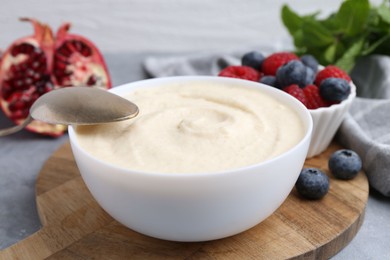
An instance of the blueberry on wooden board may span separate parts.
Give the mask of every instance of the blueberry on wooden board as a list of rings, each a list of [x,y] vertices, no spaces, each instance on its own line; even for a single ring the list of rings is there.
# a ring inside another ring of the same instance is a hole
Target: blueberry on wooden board
[[[295,186],[299,194],[305,198],[313,200],[321,199],[323,197],[328,193],[329,189],[329,179],[327,175],[318,168],[303,168],[296,182]]]
[[[329,160],[328,165],[330,171],[336,178],[341,179],[347,180],[352,179],[358,174],[362,167],[362,163],[361,159],[357,153],[351,150],[346,149],[342,149],[337,151],[332,154]]]

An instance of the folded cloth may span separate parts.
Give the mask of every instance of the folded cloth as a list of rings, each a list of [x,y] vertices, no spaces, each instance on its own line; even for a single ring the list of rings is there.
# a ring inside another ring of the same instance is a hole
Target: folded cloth
[[[203,75],[205,76],[210,75],[217,76],[221,69],[222,69],[229,65],[240,65],[242,55],[249,51],[246,48],[232,52],[211,53],[209,52],[190,54],[181,56],[174,55],[162,56],[151,56],[146,58],[143,65],[146,72],[149,76],[154,77],[180,76],[197,75]],[[251,50],[257,50],[261,49],[263,55],[267,55],[281,49],[289,48],[287,43],[278,42],[276,46],[257,46],[250,49]]]
[[[239,54],[195,54],[187,56],[179,56],[157,57],[147,57],[144,63],[144,67],[147,73],[152,77],[182,76],[191,75],[218,75],[218,72],[223,68],[229,65],[237,65],[240,63]]]
[[[390,122],[389,118],[390,104],[390,100],[384,99],[383,100],[375,99],[356,98],[353,103],[349,112],[340,127],[336,137],[342,145],[357,152],[362,159],[363,163],[363,168],[368,178],[370,185],[384,195],[390,197]]]
[[[358,59],[351,73],[354,83],[358,86],[357,91],[357,95],[362,97],[380,99],[390,99],[390,78],[388,72],[390,68],[390,56],[380,55],[370,55]]]
[[[390,122],[388,112],[390,109],[390,99],[386,99],[382,100],[361,98],[357,97],[353,103],[350,111],[343,122],[337,134],[337,138],[345,148],[355,150],[362,158],[364,170],[368,177],[369,182],[371,186],[386,196],[390,196]],[[217,75],[220,70],[229,65],[236,65],[240,64],[240,58],[246,51],[239,51],[235,53],[210,54],[206,53],[182,56],[154,57],[148,57],[144,63],[144,68],[151,77],[180,76],[185,75]],[[390,67],[390,62],[384,63],[382,59],[378,60],[383,63],[380,67],[383,68],[383,74],[390,69],[382,65],[385,64]],[[263,53],[266,55],[274,51],[273,49],[268,49]],[[367,84],[373,83],[368,80]]]

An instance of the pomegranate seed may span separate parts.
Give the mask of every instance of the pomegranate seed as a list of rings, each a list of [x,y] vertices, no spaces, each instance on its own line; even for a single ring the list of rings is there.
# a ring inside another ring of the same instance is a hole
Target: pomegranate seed
[[[71,42],[71,43],[78,52],[80,52],[82,50],[82,46],[83,47],[81,42],[74,40],[72,41]]]
[[[17,45],[11,50],[11,54],[12,56],[16,56],[20,54],[27,54],[33,51],[35,47],[28,43],[23,43],[18,45]]]
[[[80,52],[84,57],[88,57],[92,55],[92,51],[86,46],[87,47],[83,48],[81,52]]]
[[[54,71],[55,76],[59,79],[72,75],[72,72],[70,72],[65,70],[57,69],[57,67]]]
[[[18,89],[22,88],[24,85],[24,84],[23,80],[19,79],[15,79],[13,82],[13,86]]]
[[[38,81],[36,85],[36,91],[38,95],[41,95],[50,91],[54,89],[54,85],[49,81]]]
[[[89,87],[90,86],[95,85],[95,84],[97,81],[97,79],[95,75],[91,75],[88,79],[86,83]]]
[[[39,93],[35,92],[31,95],[31,103],[33,103],[40,97]]]
[[[39,48],[35,47],[32,53],[31,54],[30,58],[35,58],[39,57],[44,56],[44,55],[43,51]]]
[[[32,79],[33,78],[35,82],[39,80],[40,78],[41,80],[41,74],[37,73],[35,73],[32,75]]]
[[[67,65],[69,65],[65,62],[56,60],[58,61],[55,62],[55,67],[58,69],[65,70]]]
[[[10,103],[8,109],[9,107],[9,110],[14,112],[15,111],[23,109],[24,106],[25,108],[25,102],[23,100],[19,99],[20,100],[14,100]]]
[[[22,109],[24,110],[20,110],[14,111],[10,117],[11,120],[19,120],[23,119],[27,117],[29,113],[29,109]]]
[[[10,96],[12,93],[12,89],[9,81],[7,80],[3,82],[3,87],[2,85],[1,91],[3,98],[7,100]]]
[[[40,63],[45,65],[45,67],[47,63],[46,56],[45,55],[41,55],[40,57],[39,55],[39,61]]]
[[[67,62],[67,57],[63,56],[61,53],[57,52],[55,55],[54,60],[56,61]]]
[[[19,64],[19,68],[21,68],[18,70],[23,71],[24,71],[28,69],[28,64],[24,63],[20,63],[22,64]]]
[[[19,67],[14,64],[12,66],[11,64],[10,71],[12,73],[20,72],[19,71]]]
[[[30,78],[25,78],[24,81],[24,85],[31,85],[33,82],[34,81]]]
[[[26,75],[29,77],[31,77],[35,74],[34,70],[29,69],[26,71]]]
[[[33,69],[37,69],[40,65],[41,64],[37,61],[33,61],[35,62],[32,62],[31,66]]]
[[[74,47],[82,56],[87,57],[92,55],[92,52],[90,48],[84,43],[80,41],[73,40],[72,42],[71,42]]]
[[[82,56],[87,57],[92,56],[93,52],[93,50],[83,43],[81,45],[82,47],[79,52]]]
[[[65,43],[60,47],[59,52],[59,54],[60,52],[63,56],[68,57],[72,54],[72,50],[71,49],[70,50],[68,45],[67,42],[63,42]]]
[[[75,41],[73,40],[71,41],[69,41],[65,42],[65,44],[69,50],[73,53],[73,52],[77,52],[77,49],[75,45]]]
[[[48,74],[43,74],[42,76],[41,74],[41,79],[46,82],[49,82],[50,80],[50,75]]]
[[[46,64],[40,64],[40,67],[36,69],[36,72],[41,73],[46,73],[47,69],[47,68]]]
[[[21,45],[21,52],[25,54],[30,54],[35,50],[35,46],[29,45],[31,44],[24,43],[22,44]]]

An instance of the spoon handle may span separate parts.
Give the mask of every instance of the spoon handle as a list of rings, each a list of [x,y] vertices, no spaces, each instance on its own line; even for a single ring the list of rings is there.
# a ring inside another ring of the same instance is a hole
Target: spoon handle
[[[6,136],[17,132],[21,130],[29,124],[34,119],[29,115],[23,122],[22,124],[7,128],[3,129],[0,129],[0,137],[2,136]]]

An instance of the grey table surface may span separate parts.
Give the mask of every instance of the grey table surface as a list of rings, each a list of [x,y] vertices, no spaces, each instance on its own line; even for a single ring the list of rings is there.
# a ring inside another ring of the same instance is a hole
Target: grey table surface
[[[68,135],[55,139],[41,136],[25,131],[10,136],[0,138],[0,249],[3,249],[25,238],[40,229],[41,225],[36,209],[34,191],[36,178],[42,166],[52,153],[68,140]],[[390,198],[383,197],[371,188],[364,222],[359,232],[351,242],[332,259],[390,259]],[[142,69],[142,62],[148,54],[142,53],[104,53],[105,57],[115,86],[125,83],[145,78],[146,76]],[[4,128],[13,124],[0,113],[0,127]]]

